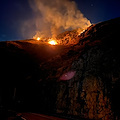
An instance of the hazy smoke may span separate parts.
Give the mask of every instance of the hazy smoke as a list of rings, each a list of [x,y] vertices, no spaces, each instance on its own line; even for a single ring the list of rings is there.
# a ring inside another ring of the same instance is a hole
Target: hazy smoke
[[[66,30],[70,30],[78,28],[84,29],[91,25],[90,21],[86,18],[84,16],[80,11],[80,10],[77,9],[76,4],[74,1],[66,0],[29,0],[30,5],[34,12],[35,16],[34,20],[33,18],[36,28],[36,35],[39,36],[46,37],[50,37],[50,36],[54,37],[61,32],[65,31]]]

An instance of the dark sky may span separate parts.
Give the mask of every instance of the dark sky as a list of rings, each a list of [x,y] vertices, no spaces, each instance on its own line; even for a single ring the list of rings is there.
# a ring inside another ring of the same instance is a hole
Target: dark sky
[[[19,28],[20,28],[25,20],[28,20],[32,18],[30,17],[34,17],[33,11],[32,10],[29,5],[28,0],[1,0],[0,3],[0,41],[16,40],[23,39],[28,39],[24,37],[23,36]],[[77,5],[80,10],[84,15],[86,17],[92,22],[90,23],[96,23],[104,21],[118,17],[120,17],[120,0],[75,0],[77,4]]]

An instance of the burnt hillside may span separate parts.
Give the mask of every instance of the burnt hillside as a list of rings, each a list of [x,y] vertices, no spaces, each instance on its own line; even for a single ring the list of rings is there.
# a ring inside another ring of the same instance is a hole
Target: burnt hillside
[[[120,17],[115,19],[92,25],[86,30],[78,36],[75,36],[73,42],[75,44],[69,45],[63,44],[52,46],[46,43],[38,41],[32,40],[11,41],[7,42],[0,42],[0,57],[1,55],[0,64],[1,68],[0,85],[0,98],[1,112],[3,108],[8,109],[12,109],[16,111],[27,112],[35,112],[60,115],[64,116],[68,116],[72,118],[97,119],[108,120],[119,119],[120,109],[119,97],[120,87],[120,53],[119,55],[120,47],[119,48]],[[71,73],[74,72],[75,74],[69,78],[69,73]],[[74,42],[75,39],[78,42]]]

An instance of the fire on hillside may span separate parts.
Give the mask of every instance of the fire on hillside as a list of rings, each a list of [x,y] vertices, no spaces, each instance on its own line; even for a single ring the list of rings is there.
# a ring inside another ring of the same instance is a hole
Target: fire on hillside
[[[66,45],[71,44],[76,44],[77,43],[76,38],[86,30],[85,28],[84,30],[79,28],[71,31],[67,31],[63,33],[62,33],[57,36],[53,38],[51,37],[52,38],[43,37],[39,35],[37,35],[33,36],[33,40],[34,38],[35,40],[47,43],[51,45],[55,45],[59,44],[64,45],[62,44]]]

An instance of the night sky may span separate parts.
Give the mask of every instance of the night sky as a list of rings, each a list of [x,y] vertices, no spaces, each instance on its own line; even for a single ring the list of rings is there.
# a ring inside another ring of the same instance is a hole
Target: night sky
[[[23,38],[23,34],[20,29],[24,21],[27,20],[31,19],[31,17],[35,17],[34,16],[33,12],[30,6],[28,1],[26,0],[1,0],[0,3],[0,41],[16,40],[27,39],[29,38],[24,36]],[[120,0],[75,0],[79,9],[83,13],[85,17],[89,19],[93,24],[96,23],[104,21],[118,17],[120,17]],[[34,27],[33,28],[34,30]]]

